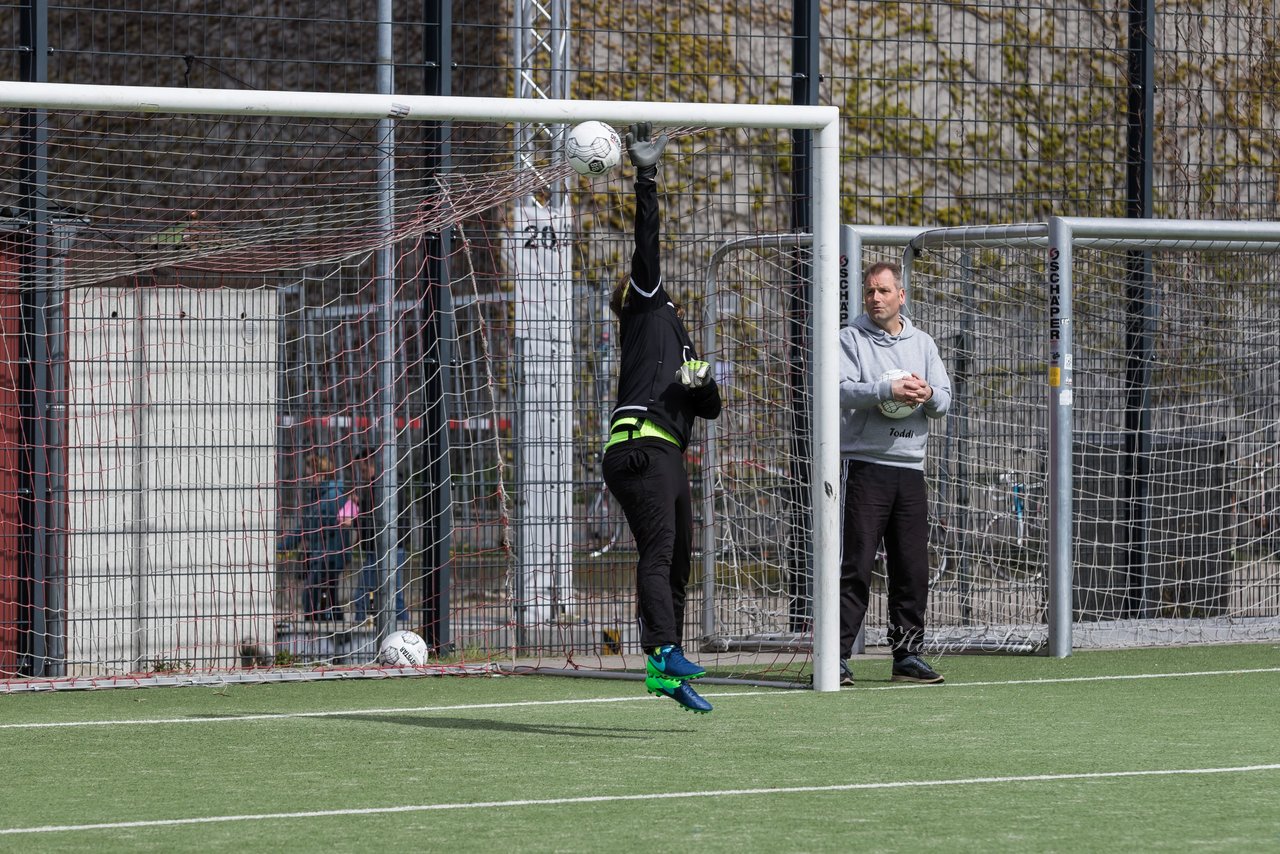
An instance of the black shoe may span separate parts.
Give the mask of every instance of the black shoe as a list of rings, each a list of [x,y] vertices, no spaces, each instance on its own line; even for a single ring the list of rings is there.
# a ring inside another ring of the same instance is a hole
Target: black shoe
[[[839,686],[852,686],[855,684],[853,674],[847,661],[841,658],[839,672]]]
[[[897,660],[893,663],[891,681],[900,682],[910,682],[926,684],[939,684],[944,682],[944,678],[936,672],[917,655],[911,655],[901,660]]]

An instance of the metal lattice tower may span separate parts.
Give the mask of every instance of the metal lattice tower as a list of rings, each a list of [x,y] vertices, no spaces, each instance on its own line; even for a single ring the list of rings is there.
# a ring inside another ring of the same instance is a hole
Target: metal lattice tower
[[[570,357],[573,352],[574,324],[572,296],[574,277],[568,235],[573,227],[567,203],[567,183],[563,180],[551,180],[537,193],[515,201],[511,253],[515,293],[515,342],[522,354],[517,440],[520,504],[517,532],[517,585],[521,592],[518,621],[524,634],[522,645],[538,646],[541,627],[572,611],[575,602],[572,572],[572,534],[574,393]],[[565,99],[569,97],[569,0],[529,1],[515,3],[515,93],[518,98]],[[538,163],[555,163],[563,126],[529,122],[515,127],[516,168],[534,169]],[[542,236],[532,245],[521,238],[526,232]]]
[[[526,0],[515,4],[514,12],[515,48],[515,98],[561,99],[570,97],[569,44],[569,0]],[[532,166],[535,154],[542,149],[549,148],[557,138],[559,127],[542,124],[520,124],[516,131],[516,163],[523,167]],[[561,188],[551,188],[558,195]]]

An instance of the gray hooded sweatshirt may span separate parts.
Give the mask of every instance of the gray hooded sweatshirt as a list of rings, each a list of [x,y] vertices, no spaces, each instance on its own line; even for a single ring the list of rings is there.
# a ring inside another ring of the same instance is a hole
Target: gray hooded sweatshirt
[[[904,316],[900,316],[903,326],[901,334],[894,336],[877,326],[866,314],[862,314],[840,332],[841,353],[840,366],[841,453],[844,458],[886,465],[923,470],[930,419],[942,419],[951,403],[950,381],[934,340]],[[904,418],[891,420],[877,409],[879,402],[892,399],[891,380],[881,378],[884,373],[896,368],[921,375],[933,387],[933,397]]]

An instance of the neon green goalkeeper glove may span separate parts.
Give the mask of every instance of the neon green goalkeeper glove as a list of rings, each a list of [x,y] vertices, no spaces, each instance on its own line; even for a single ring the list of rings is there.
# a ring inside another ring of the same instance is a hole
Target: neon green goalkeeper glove
[[[692,389],[700,388],[708,384],[711,380],[711,366],[708,362],[699,360],[685,361],[676,374],[677,379],[687,388]]]

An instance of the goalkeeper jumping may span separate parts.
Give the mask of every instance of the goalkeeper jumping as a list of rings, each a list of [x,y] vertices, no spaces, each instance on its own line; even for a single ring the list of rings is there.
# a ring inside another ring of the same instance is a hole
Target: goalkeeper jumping
[[[635,170],[635,244],[630,275],[619,281],[609,304],[620,326],[620,363],[616,401],[602,463],[604,480],[625,513],[638,548],[637,585],[641,641],[646,653],[646,687],[650,693],[670,697],[686,709],[699,713],[711,712],[712,706],[695,692],[690,681],[706,674],[704,669],[686,659],[682,648],[686,587],[690,575],[693,525],[690,487],[683,457],[696,418],[716,419],[722,409],[720,395],[709,364],[699,358],[677,310],[664,288],[659,266],[659,215],[656,185],[657,165],[667,141],[666,133],[652,139],[650,123],[638,123],[627,134],[628,153]]]

